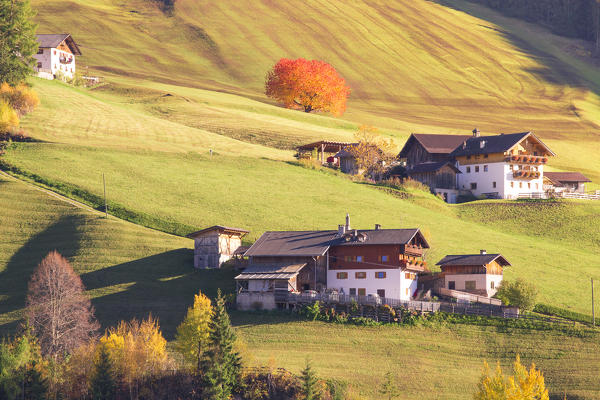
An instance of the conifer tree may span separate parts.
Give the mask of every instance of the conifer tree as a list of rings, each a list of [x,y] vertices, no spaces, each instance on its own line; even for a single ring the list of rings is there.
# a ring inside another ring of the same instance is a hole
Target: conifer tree
[[[394,376],[391,371],[386,373],[384,382],[379,391],[383,396],[389,400],[396,398],[400,395],[400,391]]]
[[[312,368],[311,364],[308,359],[305,367],[301,374],[302,390],[303,400],[316,400],[320,398],[320,391],[318,387],[318,379],[315,373]]]
[[[239,354],[235,351],[234,346],[236,339],[235,334],[231,326],[230,319],[225,307],[225,300],[219,289],[214,311],[214,315],[211,321],[208,348],[201,363],[201,373],[200,380],[202,388],[203,399],[210,400],[228,400],[240,382],[241,362]]]
[[[26,368],[24,372],[23,387],[23,400],[47,400],[46,396],[48,391],[48,383],[47,379],[43,377],[37,366],[37,362],[32,361]]]
[[[34,12],[30,6],[29,0],[0,0],[0,83],[5,82],[14,85],[22,82],[32,72],[32,68],[35,61],[34,55],[37,51],[38,45],[35,33],[37,25],[33,23]]]
[[[116,381],[114,375],[114,368],[108,352],[105,345],[101,345],[99,357],[94,374],[91,380],[91,391],[92,399],[97,400],[107,400],[115,398],[116,386]]]

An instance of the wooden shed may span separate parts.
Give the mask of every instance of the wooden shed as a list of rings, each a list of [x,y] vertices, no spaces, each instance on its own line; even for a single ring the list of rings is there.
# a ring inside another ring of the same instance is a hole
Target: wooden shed
[[[243,229],[227,227],[219,225],[216,225],[187,235],[187,237],[194,239],[195,243],[194,250],[194,268],[218,268],[225,262],[231,259],[242,244],[242,238],[250,232]]]

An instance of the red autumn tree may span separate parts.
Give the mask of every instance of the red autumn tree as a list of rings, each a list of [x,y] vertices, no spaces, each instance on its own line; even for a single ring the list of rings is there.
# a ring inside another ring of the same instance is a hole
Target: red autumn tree
[[[265,85],[266,95],[279,101],[289,108],[302,109],[306,112],[317,111],[329,112],[337,116],[343,114],[346,108],[346,102],[350,89],[343,78],[339,76],[335,68],[326,62],[315,60],[310,61],[303,58],[292,60],[283,58],[267,73]]]
[[[67,260],[54,250],[48,254],[37,267],[33,274],[28,286],[27,305],[27,315],[29,322],[38,338],[43,354],[57,359],[79,346],[94,336],[100,326],[95,319],[94,312],[89,299],[84,293],[84,285]]]

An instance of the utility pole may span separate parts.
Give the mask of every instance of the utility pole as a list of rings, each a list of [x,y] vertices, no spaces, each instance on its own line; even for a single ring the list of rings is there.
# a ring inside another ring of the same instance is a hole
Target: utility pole
[[[105,174],[103,173],[102,175],[103,179],[104,197],[104,204],[105,214],[105,218],[108,218],[108,209],[107,204],[106,189]]]
[[[592,312],[593,322],[593,326],[595,326],[595,316],[594,299],[594,281],[592,277],[591,279],[592,297]]]

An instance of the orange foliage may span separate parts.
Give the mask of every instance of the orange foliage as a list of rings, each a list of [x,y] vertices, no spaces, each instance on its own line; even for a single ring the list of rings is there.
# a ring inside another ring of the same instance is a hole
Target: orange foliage
[[[306,112],[317,111],[329,112],[337,116],[343,114],[346,108],[346,101],[351,89],[346,86],[346,82],[331,65],[322,61],[314,60],[310,61],[303,58],[293,60],[282,58],[267,75],[265,85],[266,95],[280,101],[288,108],[302,109]]]
[[[40,101],[37,93],[27,86],[23,84],[20,84],[12,87],[5,82],[0,85],[0,100],[6,101],[21,117],[27,113],[32,111],[39,105]]]

